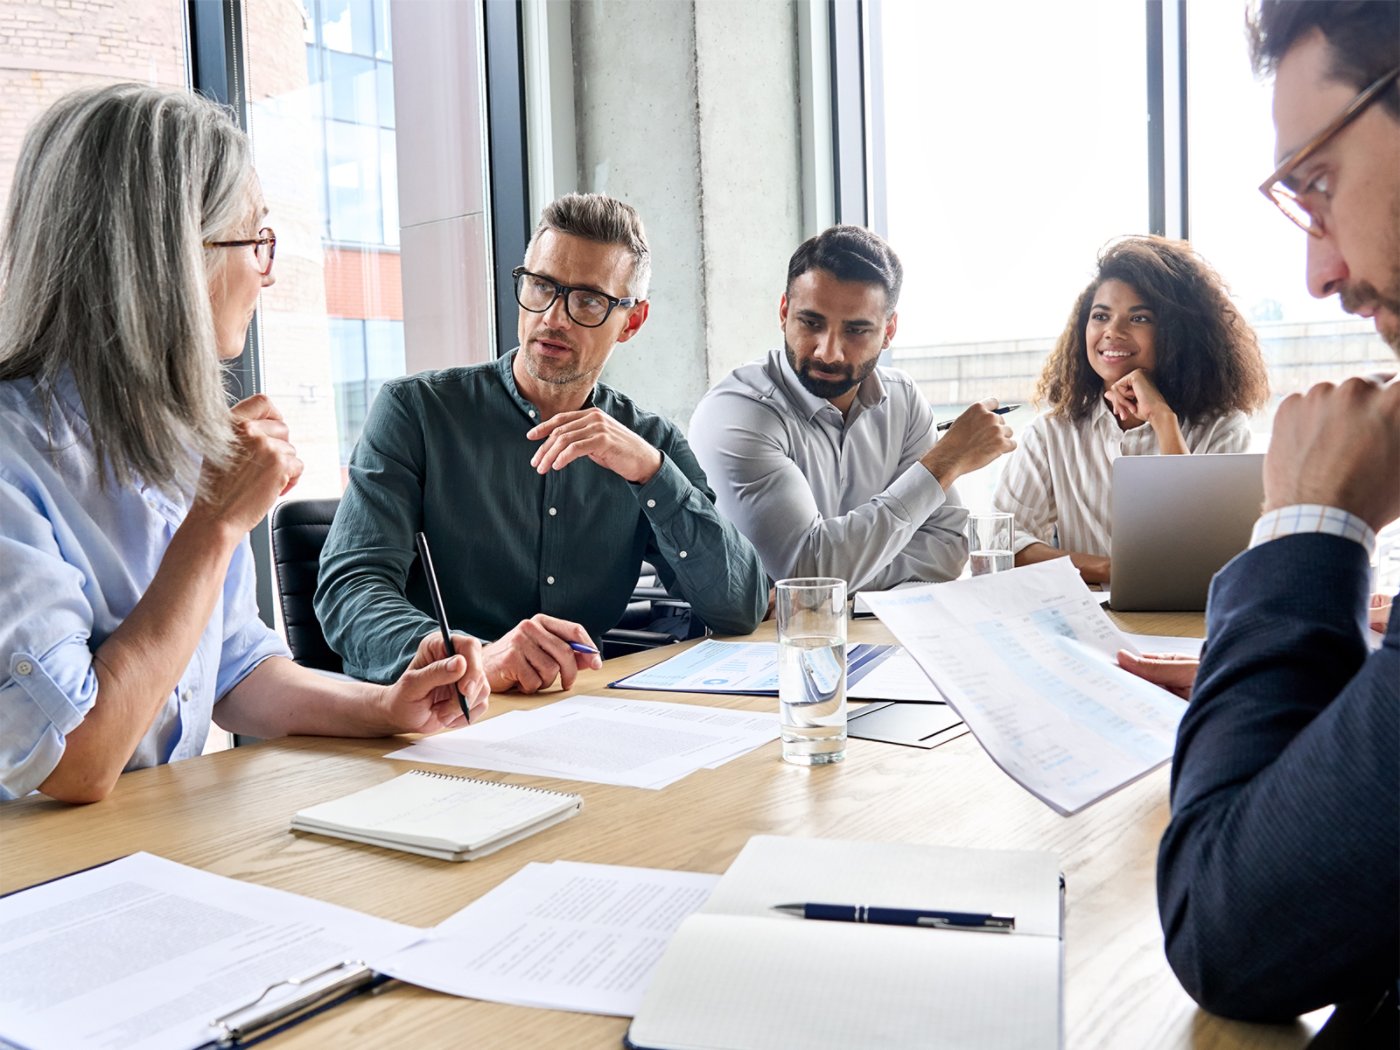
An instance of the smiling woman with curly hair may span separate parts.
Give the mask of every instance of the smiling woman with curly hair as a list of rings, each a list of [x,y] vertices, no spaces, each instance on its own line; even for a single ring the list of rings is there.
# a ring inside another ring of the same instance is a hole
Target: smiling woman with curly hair
[[[1122,455],[1243,452],[1251,441],[1246,417],[1268,399],[1266,371],[1254,332],[1236,310],[1219,275],[1185,242],[1142,236],[1113,241],[1101,254],[1096,275],[1076,301],[1066,327],[1046,361],[1037,389],[1037,398],[1050,410],[1027,426],[998,486],[994,506],[1016,515],[1016,565],[1068,555],[1088,582],[1108,582],[1110,572],[1108,515],[1112,461]]]

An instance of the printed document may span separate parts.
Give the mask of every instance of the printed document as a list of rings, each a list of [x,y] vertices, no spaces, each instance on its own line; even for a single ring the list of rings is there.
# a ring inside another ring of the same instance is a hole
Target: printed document
[[[568,862],[533,863],[429,932],[426,939],[389,958],[375,961],[378,970],[417,985],[461,996],[519,1005],[623,1016],[634,1015],[665,948],[682,921],[706,901],[719,875]]]
[[[779,737],[777,711],[758,713],[682,704],[577,695],[530,711],[513,711],[469,726],[425,738],[386,756],[392,759],[638,787],[659,789],[699,769],[719,765]]]
[[[876,663],[857,681],[848,682],[847,700],[880,700],[921,703],[945,703],[944,698],[910,654],[901,647],[891,647],[890,655]]]
[[[739,695],[778,695],[779,680],[777,643],[726,642],[707,639],[679,654],[610,684],[609,688]],[[894,646],[857,643],[847,647],[848,686],[855,684],[898,650]]]
[[[253,1004],[270,986],[277,986],[260,1004],[269,1007],[298,993],[286,980],[321,974],[346,962],[392,953],[421,938],[422,931],[312,899],[203,872],[145,853],[137,854],[0,899],[0,1038],[20,1045],[105,1050],[180,1050],[203,1045],[219,1034],[210,1021]]]
[[[1138,650],[1104,613],[1068,559],[1061,558],[1004,572],[955,581],[920,590],[870,595],[871,607],[926,672],[992,758],[1025,788],[1064,815],[1072,814],[1150,772],[1170,758],[1185,703],[1168,692],[1120,669],[1115,662],[1117,649]]]

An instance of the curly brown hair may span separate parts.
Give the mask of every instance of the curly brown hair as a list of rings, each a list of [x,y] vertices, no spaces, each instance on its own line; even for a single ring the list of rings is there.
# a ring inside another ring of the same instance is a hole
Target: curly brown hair
[[[1066,326],[1047,359],[1035,392],[1035,400],[1049,403],[1052,414],[1078,420],[1087,417],[1103,394],[1103,382],[1090,365],[1084,336],[1095,293],[1106,280],[1118,280],[1132,287],[1156,313],[1153,381],[1180,418],[1199,422],[1236,409],[1249,413],[1264,405],[1269,395],[1266,367],[1254,332],[1236,310],[1218,273],[1186,243],[1155,236],[1134,236],[1112,242],[1100,253],[1096,275],[1077,299]]]

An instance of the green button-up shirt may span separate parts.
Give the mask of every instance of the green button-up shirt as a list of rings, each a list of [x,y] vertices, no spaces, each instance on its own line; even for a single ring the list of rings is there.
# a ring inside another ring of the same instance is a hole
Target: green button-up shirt
[[[750,633],[767,610],[767,585],[755,548],[714,508],[715,497],[679,428],[603,384],[596,384],[588,402],[627,426],[664,454],[661,469],[649,482],[638,486],[584,458],[542,476],[529,463],[541,443],[524,437],[540,420],[538,411],[518,390],[512,370],[514,351],[490,364],[430,372],[391,381],[379,392],[352,456],[346,490],[323,550],[315,608],[328,641],[344,658],[347,673],[373,681],[391,681],[402,671],[423,636],[437,629],[413,537],[419,529],[427,533],[450,625],[489,642],[538,612],[583,624],[595,641],[621,618],[645,558],[655,566],[663,583],[690,603],[694,612],[719,633]]]

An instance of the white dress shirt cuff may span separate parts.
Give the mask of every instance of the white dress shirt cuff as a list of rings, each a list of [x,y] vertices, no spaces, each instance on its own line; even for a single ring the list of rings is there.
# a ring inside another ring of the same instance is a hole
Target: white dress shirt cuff
[[[1322,505],[1305,504],[1282,507],[1264,514],[1255,524],[1250,543],[1251,548],[1271,540],[1302,533],[1321,533],[1339,536],[1358,542],[1366,549],[1368,557],[1374,559],[1377,545],[1376,533],[1359,517],[1341,509]]]

